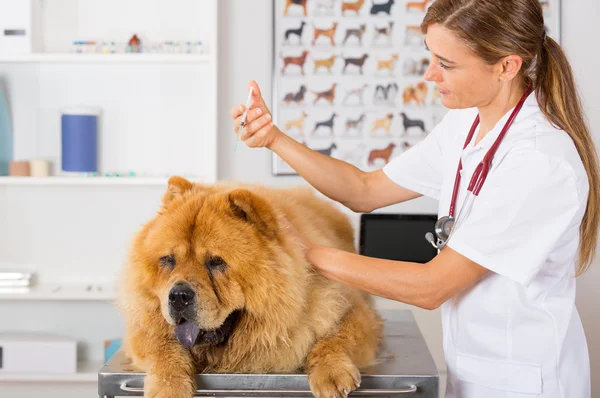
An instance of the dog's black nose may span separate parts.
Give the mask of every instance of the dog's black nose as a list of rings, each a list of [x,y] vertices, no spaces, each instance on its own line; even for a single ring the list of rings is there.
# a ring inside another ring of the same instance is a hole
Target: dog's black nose
[[[169,306],[176,311],[182,311],[191,305],[193,305],[195,300],[195,293],[191,287],[191,286],[186,283],[180,282],[173,286],[169,293]]]

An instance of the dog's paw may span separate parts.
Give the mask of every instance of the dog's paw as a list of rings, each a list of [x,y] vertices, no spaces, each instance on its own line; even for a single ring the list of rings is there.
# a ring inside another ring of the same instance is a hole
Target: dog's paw
[[[326,362],[314,366],[309,373],[308,377],[311,390],[315,397],[320,398],[346,398],[348,394],[360,386],[361,377],[358,369],[350,359],[346,355],[338,361],[334,361],[329,357]]]
[[[149,374],[145,377],[144,386],[144,398],[192,398],[196,391],[195,381],[191,378],[187,376],[163,376],[156,374]]]

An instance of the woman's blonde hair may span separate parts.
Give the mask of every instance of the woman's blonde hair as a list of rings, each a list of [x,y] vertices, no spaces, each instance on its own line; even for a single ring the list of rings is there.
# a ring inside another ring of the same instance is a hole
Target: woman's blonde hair
[[[542,7],[539,0],[437,0],[429,8],[421,26],[424,34],[431,24],[439,24],[453,32],[478,56],[489,64],[495,64],[504,57],[513,54],[520,56],[523,61],[521,72],[524,86],[531,85],[534,89],[540,108],[546,117],[552,124],[568,133],[574,142],[586,170],[589,183],[589,192],[586,209],[580,228],[580,242],[577,275],[581,274],[588,269],[595,255],[600,216],[598,206],[600,177],[597,153],[583,114],[581,102],[575,85],[572,70],[564,52],[556,41],[546,35]]]

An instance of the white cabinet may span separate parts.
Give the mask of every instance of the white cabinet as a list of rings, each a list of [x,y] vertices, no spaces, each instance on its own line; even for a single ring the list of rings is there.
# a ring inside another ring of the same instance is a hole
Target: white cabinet
[[[0,294],[0,330],[46,331],[78,339],[79,372],[73,375],[16,374],[0,376],[0,396],[68,396],[69,392],[83,397],[81,391],[92,391],[103,356],[103,341],[123,336],[123,322],[113,304],[115,285],[133,234],[158,211],[168,176],[178,174],[209,183],[215,182],[217,175],[217,0],[42,0],[41,17],[42,53],[0,55],[0,83],[5,89],[12,116],[15,160],[46,159],[52,161],[54,172],[60,171],[60,109],[72,106],[86,106],[102,108],[99,132],[99,167],[101,173],[134,171],[137,177],[0,177],[0,261],[36,271],[39,285],[26,294]],[[136,54],[73,53],[73,41],[84,40],[126,42],[135,33],[146,43],[202,41],[204,53],[157,52]]]

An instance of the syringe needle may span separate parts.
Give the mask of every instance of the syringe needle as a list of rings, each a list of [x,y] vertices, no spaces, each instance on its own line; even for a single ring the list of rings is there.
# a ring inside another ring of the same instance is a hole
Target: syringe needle
[[[238,143],[240,139],[241,134],[245,125],[247,113],[249,109],[249,108],[252,104],[252,99],[253,87],[250,87],[246,103],[245,105],[245,109],[242,115],[241,121],[237,134],[237,136],[234,147],[234,152],[236,151]]]

